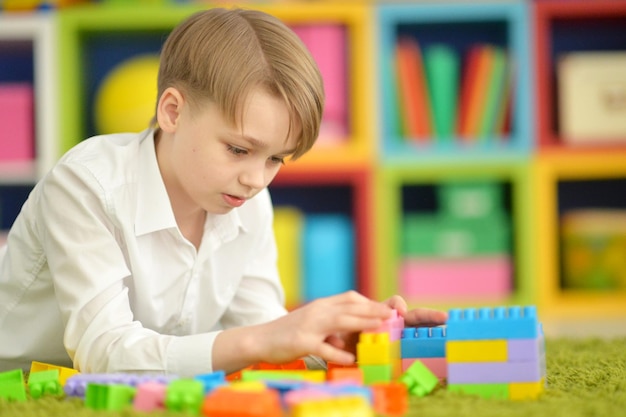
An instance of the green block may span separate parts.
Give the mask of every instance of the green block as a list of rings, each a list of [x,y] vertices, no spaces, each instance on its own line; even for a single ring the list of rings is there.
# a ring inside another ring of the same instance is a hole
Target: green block
[[[510,253],[511,249],[511,226],[506,216],[500,213],[485,219],[462,219],[426,214],[410,214],[405,217],[401,231],[402,241],[402,253],[407,256],[457,258]]]
[[[448,182],[440,185],[437,189],[437,196],[440,208],[440,213],[446,216],[461,219],[486,219],[493,215],[501,214],[503,209],[503,194],[501,185],[494,182]]]
[[[99,410],[120,411],[131,404],[135,394],[135,388],[126,385],[116,384],[108,384],[88,383],[85,394],[85,406],[94,410]]]
[[[60,381],[60,373],[58,369],[52,369],[50,370],[34,372],[29,374],[28,382],[29,390],[31,397],[36,399],[41,397],[44,395],[60,395],[64,393]]]
[[[167,388],[165,403],[167,409],[171,411],[179,411],[196,415],[199,415],[204,395],[204,386],[200,381],[188,379],[183,379],[170,382]]]
[[[22,369],[17,369],[0,373],[0,398],[4,398],[8,400],[21,401],[26,401],[26,393],[23,373]]]
[[[251,370],[253,371],[244,370],[241,374],[241,381],[256,381],[279,380],[298,380],[296,381],[305,380],[302,374],[298,372],[292,372],[281,370],[277,372],[272,370]]]
[[[365,385],[382,382],[392,382],[392,365],[388,364],[383,365],[359,365],[359,368],[363,371],[364,383]]]
[[[493,398],[500,399],[509,399],[509,383],[504,383],[492,384],[486,383],[484,384],[448,384],[447,389],[452,392],[459,392],[472,395],[477,395],[481,397],[489,399]]]
[[[409,393],[412,395],[422,397],[432,392],[439,382],[438,377],[431,372],[421,361],[417,360],[400,376],[400,381],[406,385]]]

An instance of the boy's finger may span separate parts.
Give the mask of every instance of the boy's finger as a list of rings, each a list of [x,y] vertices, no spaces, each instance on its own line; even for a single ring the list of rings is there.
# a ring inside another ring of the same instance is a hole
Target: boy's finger
[[[447,312],[437,310],[422,308],[411,310],[406,314],[405,319],[405,325],[410,326],[435,326],[445,324],[448,318]]]

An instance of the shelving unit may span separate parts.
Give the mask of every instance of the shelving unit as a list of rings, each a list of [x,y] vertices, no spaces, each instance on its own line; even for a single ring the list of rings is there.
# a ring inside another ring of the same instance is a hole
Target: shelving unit
[[[337,4],[326,2],[261,3],[252,5],[280,18],[289,25],[337,24],[345,28],[348,118],[347,136],[318,143],[309,154],[283,168],[270,189],[277,206],[295,206],[306,213],[334,212],[350,216],[355,228],[357,290],[381,300],[401,291],[403,221],[415,210],[430,211],[433,207],[417,207],[414,202],[431,194],[450,181],[484,181],[498,184],[504,188],[503,207],[510,226],[511,291],[506,295],[456,298],[441,302],[418,296],[409,297],[409,304],[445,308],[458,305],[537,304],[545,317],[626,316],[626,295],[623,291],[601,292],[563,289],[559,218],[565,209],[590,207],[584,196],[595,181],[610,192],[600,202],[603,207],[626,208],[626,144],[571,146],[559,131],[558,57],[569,52],[626,51],[626,0],[455,1],[414,2],[357,2]],[[175,3],[164,5],[122,5],[87,4],[44,13],[0,14],[0,58],[16,45],[21,54],[32,54],[32,74],[25,77],[35,85],[36,98],[36,159],[26,164],[0,164],[0,200],[10,200],[8,211],[16,211],[30,186],[47,171],[63,152],[96,132],[93,115],[96,90],[106,74],[117,64],[139,53],[157,54],[166,35],[178,22],[207,4]],[[417,40],[424,47],[444,44],[462,57],[476,43],[493,44],[505,50],[513,66],[513,98],[509,135],[495,135],[470,143],[455,136],[441,142],[431,136],[418,143],[397,133],[396,125],[400,109],[396,98],[395,45],[403,35]],[[3,217],[5,229],[11,220]]]

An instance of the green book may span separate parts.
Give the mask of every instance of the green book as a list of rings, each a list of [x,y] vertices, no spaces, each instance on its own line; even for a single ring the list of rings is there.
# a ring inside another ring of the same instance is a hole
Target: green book
[[[503,97],[506,93],[505,83],[507,82],[507,77],[508,69],[506,53],[502,48],[493,48],[493,53],[491,65],[489,72],[490,76],[487,90],[484,110],[480,122],[478,136],[482,142],[487,140],[495,135],[498,118],[502,111],[500,107],[503,105]]]
[[[428,85],[429,95],[432,107],[432,124],[436,140],[440,142],[446,142],[450,141],[454,138],[457,110],[457,106],[459,91],[459,80],[460,62],[458,54],[450,47],[443,45],[432,45],[424,49],[424,63],[426,70],[426,74]]]

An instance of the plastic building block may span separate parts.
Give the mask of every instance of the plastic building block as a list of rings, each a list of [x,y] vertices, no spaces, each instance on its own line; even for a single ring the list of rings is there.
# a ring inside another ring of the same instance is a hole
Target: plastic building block
[[[389,333],[389,340],[392,342],[401,339],[403,330],[405,326],[404,319],[403,317],[399,315],[398,311],[394,309],[392,312],[392,317],[384,321],[382,325],[378,328],[367,333]]]
[[[407,387],[408,391],[411,395],[422,397],[432,392],[438,384],[439,380],[424,364],[419,361],[415,361],[405,373],[400,376],[400,381],[404,383]]]
[[[476,395],[484,398],[505,399],[509,399],[509,384],[503,383],[498,384],[448,384],[447,389],[451,392],[458,392],[471,395]]]
[[[85,406],[94,410],[100,410],[119,411],[132,404],[132,402],[136,389],[128,385],[112,384],[88,383],[85,394]]]
[[[450,309],[447,324],[447,340],[474,340],[497,339],[520,339],[537,338],[540,334],[539,324],[535,305],[522,307],[509,307],[483,308],[477,309]]]
[[[514,382],[509,384],[509,398],[512,400],[519,400],[536,399],[544,392],[545,380],[534,382]]]
[[[281,364],[272,364],[264,362],[261,362],[251,368],[257,370],[307,370],[306,362],[302,358],[297,360]]]
[[[388,416],[403,416],[408,410],[408,391],[406,385],[400,382],[392,382],[383,384],[379,383],[373,384],[370,387],[373,393],[373,403],[374,411],[378,414]]]
[[[29,392],[32,398],[38,399],[44,395],[59,395],[63,394],[63,389],[59,380],[59,370],[55,369],[51,369],[49,370],[30,373],[28,379]]]
[[[166,392],[165,405],[168,410],[173,411],[181,411],[197,415],[199,414],[204,394],[204,386],[201,381],[186,379],[181,379],[170,382],[167,387]]]
[[[499,383],[522,382],[534,382],[539,381],[542,377],[542,370],[539,361],[531,361],[527,362],[503,362],[481,363],[448,363],[448,383],[455,384],[480,383]]]
[[[364,377],[364,384],[367,385],[375,383],[386,382],[392,381],[393,375],[393,366],[388,364],[386,365],[359,365],[359,368],[362,369]]]
[[[335,368],[327,371],[327,379],[330,381],[347,381],[362,385],[364,383],[364,379],[363,370],[359,368]]]
[[[26,401],[26,392],[24,382],[24,377],[22,369],[17,369],[15,370],[7,371],[0,373],[0,398],[17,401]]]
[[[427,328],[405,328],[402,334],[402,338],[400,342],[401,346],[401,358],[441,358],[446,356],[446,329],[442,327]]]
[[[336,415],[339,416],[364,417],[374,417],[374,412],[372,407],[368,404],[366,400],[359,396],[350,396],[346,397],[339,397],[305,401],[295,404],[291,410],[291,417],[315,417]]]
[[[507,340],[508,361],[511,362],[521,361],[538,360],[540,359],[541,355],[545,353],[543,337],[533,339],[511,339]]]
[[[448,370],[448,364],[445,358],[402,358],[402,372],[406,372],[407,369],[416,361],[420,361],[435,375],[442,381],[447,378]]]
[[[196,375],[194,379],[201,382],[204,388],[204,394],[208,393],[214,389],[227,383],[224,371],[216,371],[216,372],[204,374]]]
[[[79,373],[69,377],[63,387],[67,396],[85,397],[86,388],[89,383],[97,383],[105,385],[110,384],[119,384],[134,387],[142,383],[151,381],[165,383],[178,379],[175,375],[140,375],[120,373],[106,374],[81,374]]]
[[[55,369],[59,371],[59,381],[62,387],[64,386],[68,378],[74,375],[79,374],[79,371],[72,368],[65,367],[36,361],[31,361],[30,374],[41,371],[45,371]]]
[[[391,364],[395,358],[393,356],[389,333],[361,333],[359,336],[359,341],[357,344],[357,361],[359,365],[378,365]]]
[[[451,340],[446,343],[446,360],[450,363],[496,362],[508,362],[508,347],[507,340],[502,339],[500,340]]]
[[[282,417],[282,409],[278,392],[274,390],[267,390],[258,392],[248,391],[234,391],[222,386],[208,394],[204,399],[202,406],[202,414],[213,417]]]
[[[147,412],[165,409],[165,401],[167,385],[159,382],[147,382],[138,385],[136,393],[133,402],[133,409]]]
[[[252,391],[257,392],[264,391],[268,388],[263,380],[252,380],[248,381],[244,380],[235,381],[229,384],[229,389],[236,391]]]
[[[243,370],[241,376],[241,380],[245,381],[268,380],[288,380],[305,381],[321,383],[326,380],[326,372],[322,370],[307,370],[303,371],[295,370],[269,370],[265,371],[249,370]]]

